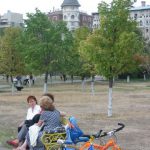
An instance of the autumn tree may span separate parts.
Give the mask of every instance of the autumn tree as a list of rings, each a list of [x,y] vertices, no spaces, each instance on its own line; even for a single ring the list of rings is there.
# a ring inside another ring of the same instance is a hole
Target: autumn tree
[[[108,116],[112,116],[112,94],[113,82],[113,78],[119,75],[120,74],[128,71],[137,65],[137,63],[134,58],[140,51],[142,48],[142,44],[138,35],[134,32],[136,27],[136,25],[135,21],[131,20],[129,16],[129,9],[131,5],[132,4],[130,0],[113,0],[111,4],[109,6],[107,3],[103,2],[99,4],[99,12],[101,20],[100,27],[101,28],[97,30],[84,41],[81,45],[81,49],[85,54],[88,58],[89,60],[93,61],[96,66],[98,74],[101,75],[105,77],[109,80],[109,88],[108,109]]]

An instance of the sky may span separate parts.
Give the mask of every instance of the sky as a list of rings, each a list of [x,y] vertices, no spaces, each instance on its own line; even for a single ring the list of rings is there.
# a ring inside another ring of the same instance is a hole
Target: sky
[[[58,10],[56,9],[61,9],[61,4],[62,4],[64,0],[0,0],[0,15],[2,15],[8,11],[9,9],[12,12],[24,14],[24,18],[26,15],[25,15],[28,11],[29,13],[33,13],[35,12],[35,8],[37,8],[43,12],[49,12],[50,10],[52,11],[53,9]],[[80,2],[81,7],[80,8],[79,7],[80,11],[88,12],[86,13],[91,14],[93,12],[97,12],[97,7],[99,2],[100,4],[101,0],[78,0],[79,4]],[[140,6],[141,2],[141,0],[137,0],[136,4],[134,5],[139,6]],[[146,2],[146,4],[150,5],[150,0],[145,0]],[[104,0],[105,2],[109,3],[113,0]]]

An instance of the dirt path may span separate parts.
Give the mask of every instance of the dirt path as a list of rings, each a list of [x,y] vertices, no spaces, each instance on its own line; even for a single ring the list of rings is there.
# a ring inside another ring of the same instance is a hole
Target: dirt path
[[[0,150],[8,150],[10,149],[5,148],[0,146]]]

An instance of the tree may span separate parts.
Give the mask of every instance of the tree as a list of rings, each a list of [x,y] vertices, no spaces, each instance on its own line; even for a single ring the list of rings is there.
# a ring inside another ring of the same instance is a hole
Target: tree
[[[144,43],[144,54],[141,59],[142,59],[142,66],[150,76],[150,41],[145,40]]]
[[[26,26],[24,34],[24,44],[28,46],[24,46],[23,51],[25,58],[27,66],[32,72],[40,74],[45,73],[44,90],[45,93],[47,91],[47,87],[48,73],[54,71],[55,67],[57,68],[60,64],[59,64],[63,58],[64,54],[63,43],[65,43],[66,38],[65,37],[62,41],[62,37],[63,33],[65,35],[68,31],[64,22],[59,22],[53,21],[48,19],[48,16],[40,11],[41,10],[36,9],[36,13],[34,14],[27,14],[28,18],[26,21]]]
[[[79,55],[79,62],[80,64],[78,66],[80,65],[80,69],[79,67],[77,67],[78,71],[78,76],[79,74],[82,78],[82,86],[84,90],[85,83],[84,82],[84,78],[87,77],[92,77],[91,88],[92,93],[94,96],[94,77],[96,72],[95,71],[95,66],[92,61],[88,60],[82,51],[80,51],[80,43],[81,45],[83,40],[84,41],[91,33],[90,29],[86,27],[82,27],[78,29],[77,29],[74,34],[74,46],[78,55]]]
[[[18,49],[18,41],[20,37],[21,33],[22,35],[22,30],[19,28],[13,27],[9,27],[11,28],[6,28],[4,31],[4,35],[2,36],[0,41],[1,43],[1,47],[0,49],[1,53],[0,64],[1,72],[12,77],[13,76],[21,74],[24,72],[24,63],[21,56],[20,49]]]
[[[101,20],[100,29],[97,30],[84,41],[81,45],[81,49],[89,59],[95,63],[97,70],[97,72],[101,75],[105,76],[109,81],[109,90],[108,111],[108,116],[112,116],[112,98],[113,78],[115,77],[122,73],[129,71],[137,65],[137,61],[133,58],[139,53],[142,48],[142,44],[138,35],[134,32],[136,27],[136,25],[135,21],[131,20],[129,16],[129,8],[131,7],[131,3],[130,0],[113,0],[110,6],[107,3],[103,2],[99,4],[99,12]]]
[[[86,39],[91,32],[88,27],[82,26],[84,27],[81,27],[75,30],[73,34],[74,39],[72,52],[71,57],[72,55],[71,61],[72,59],[73,66],[71,70],[75,75],[81,76],[82,82],[82,88],[84,92],[85,88],[85,77],[89,77],[93,76],[94,70],[94,65],[83,56],[79,49],[79,47],[81,42]],[[92,86],[93,87],[94,83]]]
[[[85,58],[87,57],[84,57],[80,51],[79,46],[80,48],[80,43],[86,39],[91,32],[90,31],[87,27],[81,27],[79,28],[75,31],[73,35],[74,39],[73,50],[74,48],[74,52],[77,56],[78,54],[78,62],[76,70],[76,73],[82,77],[83,79],[86,76],[91,76],[91,63]],[[80,68],[78,67],[79,65],[80,67]]]

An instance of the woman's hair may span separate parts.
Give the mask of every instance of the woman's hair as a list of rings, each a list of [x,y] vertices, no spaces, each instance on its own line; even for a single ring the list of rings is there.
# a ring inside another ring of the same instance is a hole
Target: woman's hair
[[[45,93],[41,96],[48,96],[54,103],[54,96],[51,94],[49,93]]]
[[[53,104],[53,101],[50,97],[46,96],[42,96],[40,99],[40,105],[43,110],[53,111],[55,108]]]
[[[32,98],[36,103],[37,105],[37,100],[35,96],[30,95],[30,96],[27,97],[27,101],[29,104],[29,102]]]

